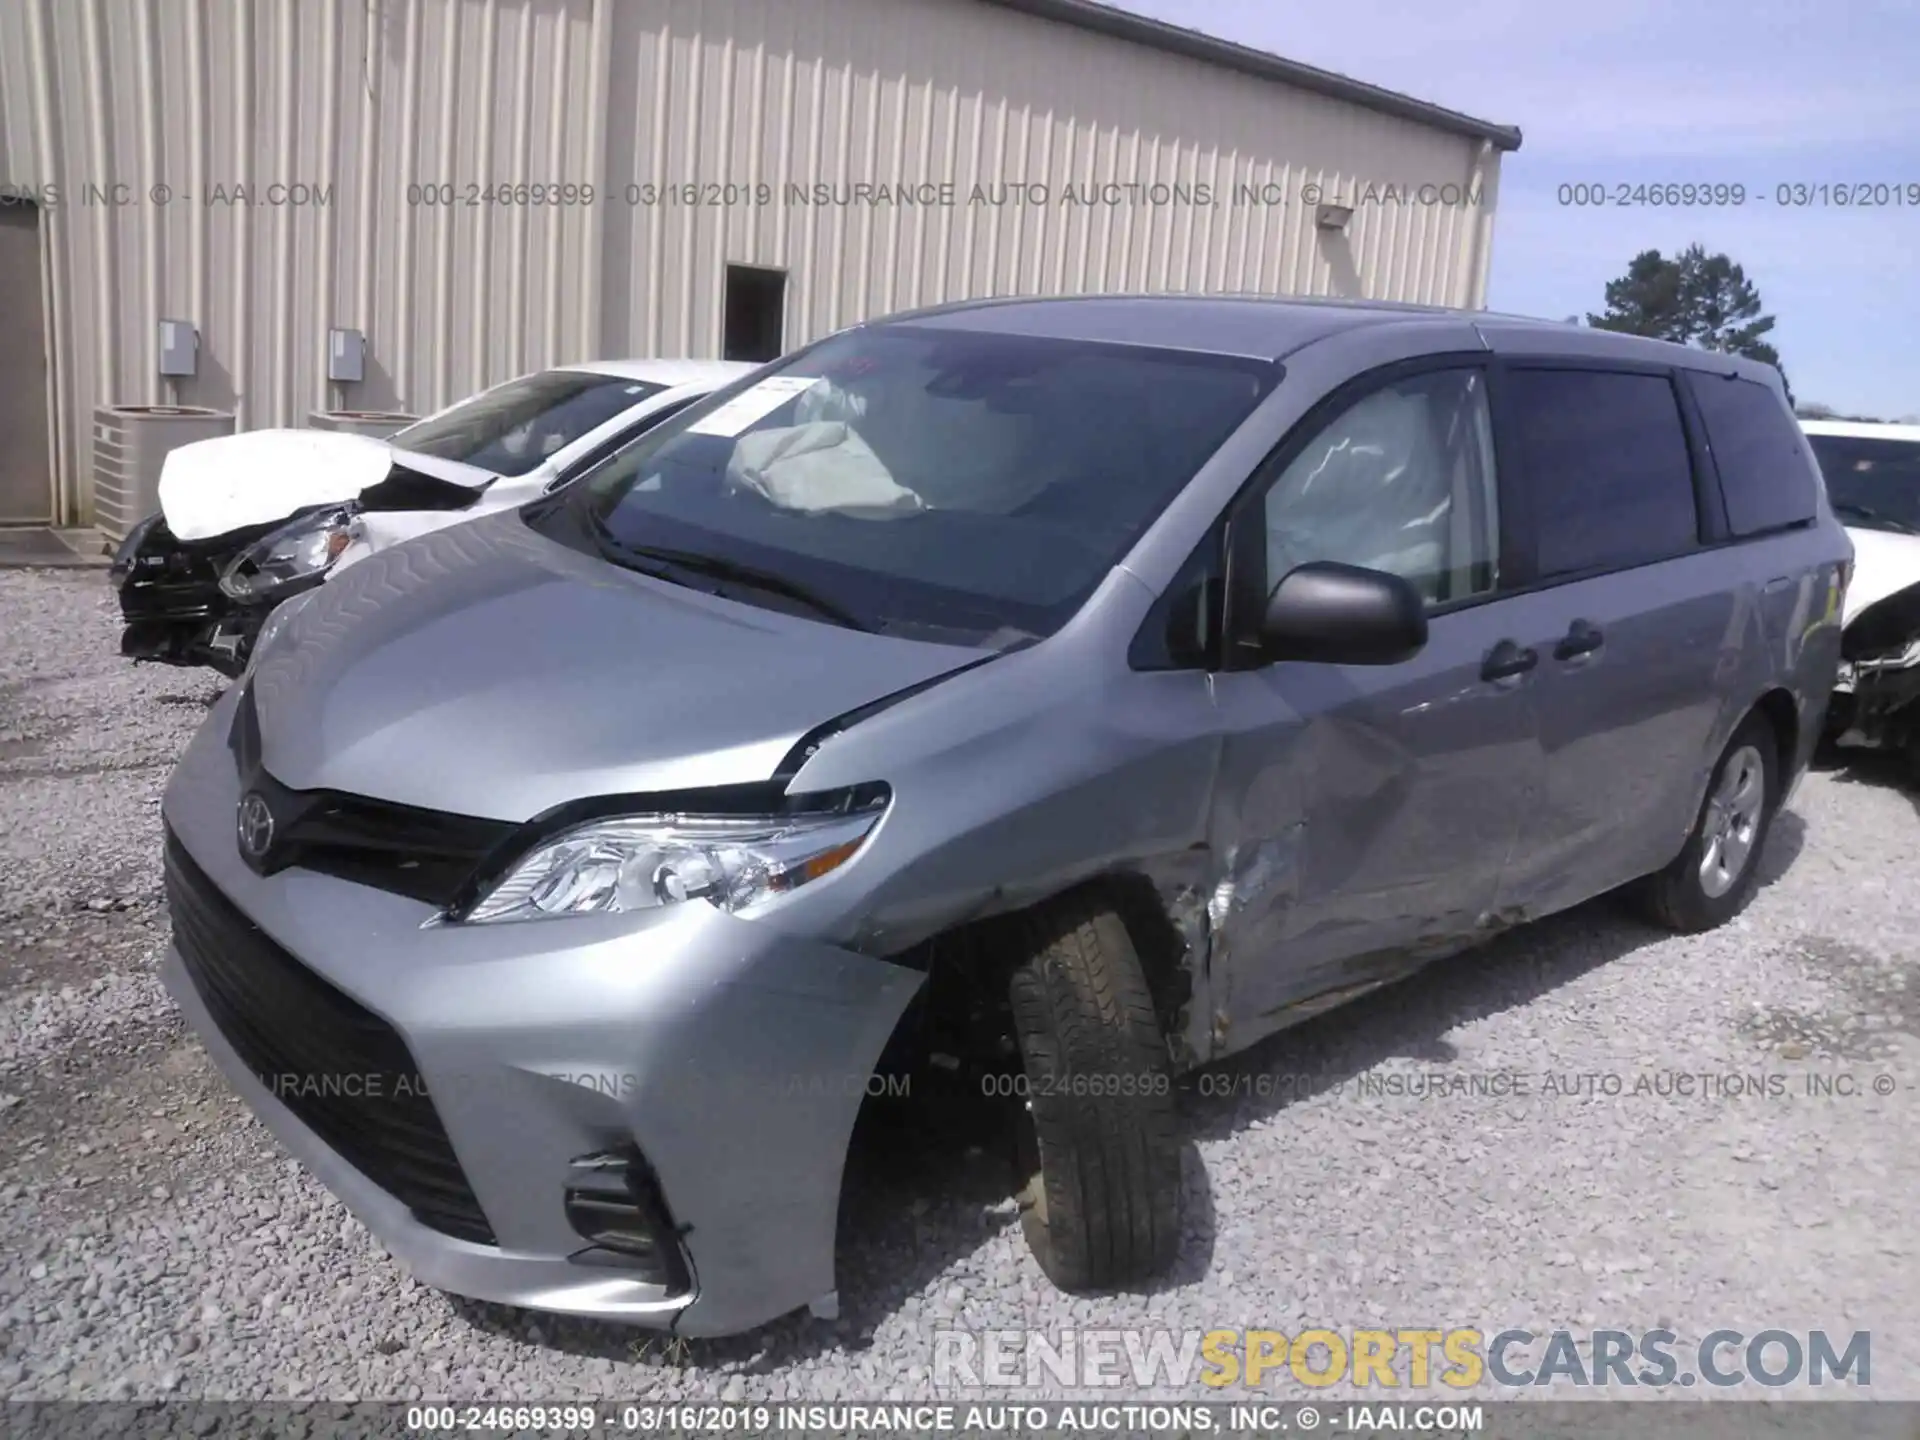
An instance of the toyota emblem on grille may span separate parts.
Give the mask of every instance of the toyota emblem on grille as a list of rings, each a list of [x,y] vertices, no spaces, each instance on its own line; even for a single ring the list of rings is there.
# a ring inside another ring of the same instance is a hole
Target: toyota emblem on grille
[[[264,857],[271,845],[274,832],[274,816],[265,798],[258,791],[247,793],[240,801],[237,810],[237,839],[242,852],[251,859],[258,860]]]

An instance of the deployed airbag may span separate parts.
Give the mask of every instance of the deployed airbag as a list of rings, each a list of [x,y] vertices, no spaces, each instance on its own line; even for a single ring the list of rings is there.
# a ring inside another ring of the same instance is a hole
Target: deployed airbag
[[[849,425],[838,421],[820,421],[748,433],[736,441],[726,474],[730,486],[750,490],[783,509],[856,515],[868,518],[888,518],[920,512],[926,508],[916,493],[898,484],[876,454]]]

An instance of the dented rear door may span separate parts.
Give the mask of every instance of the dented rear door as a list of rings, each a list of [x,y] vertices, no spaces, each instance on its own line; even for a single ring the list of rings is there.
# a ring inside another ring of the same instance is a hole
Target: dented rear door
[[[1531,671],[1483,679],[1486,656],[1520,632],[1520,598],[1497,599],[1432,618],[1429,645],[1407,663],[1377,668],[1285,663],[1215,677],[1225,735],[1212,839],[1223,873],[1214,895],[1215,973],[1225,979],[1221,1049],[1235,1049],[1346,994],[1465,944],[1499,923],[1492,912],[1508,857],[1544,773]]]

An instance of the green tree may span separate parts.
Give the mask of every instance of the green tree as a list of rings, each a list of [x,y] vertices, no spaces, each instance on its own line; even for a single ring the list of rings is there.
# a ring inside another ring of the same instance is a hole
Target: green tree
[[[1910,423],[1901,421],[1888,422],[1878,417],[1861,414],[1844,414],[1829,406],[1815,401],[1796,405],[1795,413],[1797,417],[1803,419],[1875,424],[1896,423]]]
[[[1605,286],[1606,312],[1586,315],[1587,324],[1596,328],[1653,337],[1708,350],[1745,356],[1781,368],[1777,349],[1765,339],[1776,323],[1772,316],[1763,313],[1760,295],[1741,267],[1724,254],[1709,254],[1697,243],[1670,259],[1654,249],[1635,255],[1625,275]]]

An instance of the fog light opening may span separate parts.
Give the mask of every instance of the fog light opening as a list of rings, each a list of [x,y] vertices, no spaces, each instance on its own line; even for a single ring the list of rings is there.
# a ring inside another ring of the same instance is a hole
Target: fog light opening
[[[628,1148],[581,1156],[571,1162],[562,1201],[569,1225],[588,1245],[568,1258],[575,1263],[626,1269],[678,1296],[692,1287],[680,1231],[671,1220],[654,1176],[637,1149]]]

